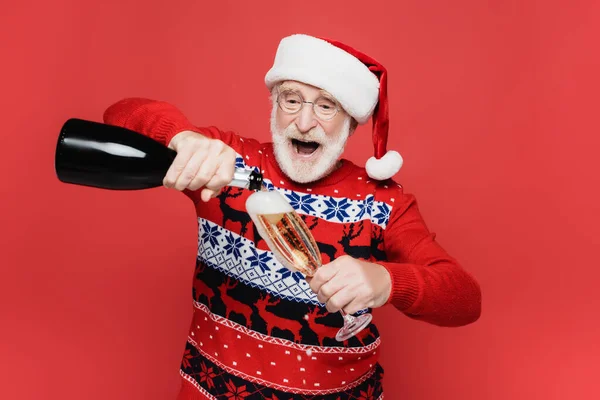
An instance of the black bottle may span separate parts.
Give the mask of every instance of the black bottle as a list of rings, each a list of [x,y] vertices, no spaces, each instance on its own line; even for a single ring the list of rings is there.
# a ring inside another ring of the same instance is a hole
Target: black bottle
[[[173,150],[146,136],[128,129],[111,125],[79,119],[69,119],[62,127],[58,141],[55,156],[55,168],[58,179],[65,183],[115,190],[133,190],[146,189],[161,186],[165,175],[177,153]],[[236,168],[233,180],[227,185],[255,190],[262,190],[262,175],[254,171]]]

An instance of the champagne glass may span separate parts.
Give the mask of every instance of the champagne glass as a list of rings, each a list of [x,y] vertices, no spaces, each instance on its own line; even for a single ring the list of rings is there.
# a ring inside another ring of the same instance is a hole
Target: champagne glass
[[[293,271],[299,271],[311,278],[318,268],[322,266],[321,254],[312,234],[304,222],[291,206],[279,192],[273,191],[260,191],[250,195],[246,202],[246,208],[260,234],[276,257],[284,266]],[[369,312],[355,317],[339,310],[343,317],[344,325],[336,334],[336,340],[342,342],[354,336],[368,325],[373,317]]]

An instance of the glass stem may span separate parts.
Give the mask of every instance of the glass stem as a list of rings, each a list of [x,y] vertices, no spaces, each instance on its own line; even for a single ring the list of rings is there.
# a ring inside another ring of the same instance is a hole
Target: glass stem
[[[342,310],[340,310],[340,312],[343,317],[345,325],[349,325],[353,323],[354,323],[355,319],[356,318],[351,315],[347,314]]]

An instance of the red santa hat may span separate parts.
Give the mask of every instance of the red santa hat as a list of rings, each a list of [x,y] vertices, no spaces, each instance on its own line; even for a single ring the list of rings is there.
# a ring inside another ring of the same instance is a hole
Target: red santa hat
[[[386,151],[389,125],[389,112],[387,96],[387,71],[381,64],[372,58],[340,42],[301,34],[295,34],[282,39],[278,47],[273,65],[264,78],[269,91],[279,82],[287,80],[294,80],[320,88],[329,92],[337,99],[346,112],[360,124],[365,124],[372,116],[373,124],[372,134],[374,149],[374,156],[368,159],[365,166],[368,176],[376,180],[386,180],[395,175],[401,168],[403,160],[397,151]]]

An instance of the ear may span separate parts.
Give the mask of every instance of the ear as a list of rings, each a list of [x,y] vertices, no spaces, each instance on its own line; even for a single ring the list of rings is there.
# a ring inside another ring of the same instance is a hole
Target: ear
[[[351,118],[351,120],[349,130],[349,136],[352,136],[354,133],[358,125],[358,122],[353,118]]]
[[[279,88],[281,84],[282,83],[278,83],[271,89],[269,99],[272,105],[275,105]]]

